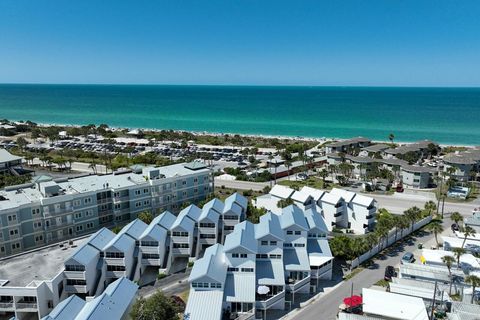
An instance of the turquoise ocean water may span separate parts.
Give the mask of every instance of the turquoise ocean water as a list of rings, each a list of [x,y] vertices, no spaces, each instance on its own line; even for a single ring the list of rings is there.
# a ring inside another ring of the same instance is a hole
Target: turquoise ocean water
[[[314,137],[336,137],[345,138],[360,135],[379,140],[386,140],[390,132],[394,133],[397,141],[414,141],[420,139],[431,139],[442,143],[476,145],[480,144],[480,88],[372,88],[350,87],[277,87],[233,86],[185,86],[47,85],[6,85],[0,85],[0,118],[15,120],[29,120],[41,123],[73,124],[106,123],[111,126],[164,129],[177,129],[223,133],[238,133]]]

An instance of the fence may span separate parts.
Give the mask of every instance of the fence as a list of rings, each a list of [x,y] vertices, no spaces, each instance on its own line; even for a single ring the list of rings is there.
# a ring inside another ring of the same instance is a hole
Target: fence
[[[387,247],[391,246],[393,244],[397,241],[402,239],[413,232],[419,229],[427,224],[432,220],[432,215],[425,218],[416,222],[413,227],[413,231],[411,226],[405,229],[395,231],[395,229],[390,231],[385,245],[385,240],[375,246],[370,250],[362,255],[351,261],[351,269],[358,267],[362,263],[366,261]]]

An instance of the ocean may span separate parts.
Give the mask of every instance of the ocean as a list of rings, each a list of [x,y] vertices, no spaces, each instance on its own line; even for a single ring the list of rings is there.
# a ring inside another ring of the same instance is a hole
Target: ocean
[[[12,120],[29,120],[40,123],[71,124],[80,125],[105,123],[117,127],[190,130],[199,132],[253,134],[289,136],[346,138],[360,135],[376,140],[387,140],[390,133],[394,133],[396,141],[409,142],[424,139],[430,139],[443,144],[480,145],[480,88],[402,88],[380,87],[279,87],[257,86],[175,86],[153,85],[58,85],[0,84],[0,117]]]

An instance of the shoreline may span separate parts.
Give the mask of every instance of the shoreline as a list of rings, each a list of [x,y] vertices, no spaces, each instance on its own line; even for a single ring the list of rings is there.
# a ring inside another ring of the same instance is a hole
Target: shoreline
[[[308,137],[298,136],[276,135],[256,134],[234,133],[225,132],[221,133],[217,132],[201,131],[195,131],[176,129],[167,129],[131,127],[111,126],[107,124],[112,131],[134,130],[138,130],[154,132],[171,131],[178,133],[189,133],[196,136],[215,136],[220,137],[228,135],[231,136],[237,135],[243,137],[265,139],[275,139],[284,140],[284,139],[296,141],[304,141],[324,143],[326,142],[346,140],[360,136],[352,136],[348,138],[330,137]],[[78,128],[89,124],[80,125],[76,124],[43,123],[38,123],[34,121],[39,127],[55,127]],[[479,146],[477,145],[439,143],[439,146],[444,147],[457,147],[474,148]],[[406,144],[412,144],[425,139],[421,139],[416,141],[394,141],[395,144],[403,145]],[[381,143],[390,144],[391,142],[387,140],[378,140],[372,139],[372,144],[376,144]],[[11,122],[17,123],[21,123],[20,120],[11,120],[5,119]],[[30,120],[21,120],[25,122]],[[100,124],[94,124],[97,126]],[[369,139],[369,137],[364,137]]]

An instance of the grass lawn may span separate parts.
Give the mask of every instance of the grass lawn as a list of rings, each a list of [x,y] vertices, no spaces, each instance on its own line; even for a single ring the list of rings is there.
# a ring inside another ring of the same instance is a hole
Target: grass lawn
[[[290,187],[294,189],[300,189],[304,186],[307,186],[318,189],[324,189],[324,184],[322,179],[317,177],[309,177],[308,179],[303,181],[283,180],[278,182],[278,184]]]

